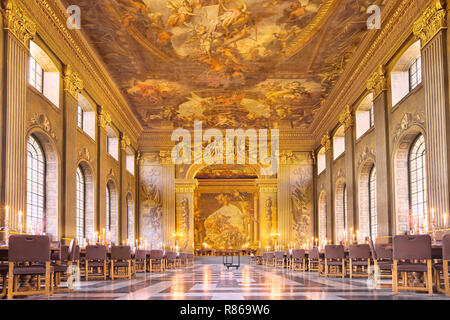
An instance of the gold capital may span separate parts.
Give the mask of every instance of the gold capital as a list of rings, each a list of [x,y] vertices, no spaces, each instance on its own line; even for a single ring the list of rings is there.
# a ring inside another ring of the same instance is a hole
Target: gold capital
[[[159,157],[160,159],[160,163],[164,165],[168,165],[172,164],[172,162],[171,151],[160,151]]]
[[[385,70],[381,64],[376,71],[371,75],[367,82],[367,89],[372,92],[374,101],[383,91],[387,90],[387,83],[385,74]]]
[[[102,109],[101,113],[99,114],[98,119],[99,124],[102,128],[106,130],[109,125],[111,124],[112,120],[111,116],[109,113]]]
[[[443,6],[441,0],[434,0],[431,5],[431,6],[427,8],[420,18],[415,22],[413,28],[413,32],[416,37],[421,40],[422,49],[429,41],[431,41],[438,32],[442,29],[446,29],[446,11]]]
[[[69,92],[74,98],[78,100],[78,95],[83,88],[83,82],[79,77],[77,73],[75,73],[70,65],[66,65],[64,69],[64,81],[63,79],[64,86],[64,90]]]
[[[126,151],[126,150],[131,144],[129,137],[125,135],[124,134],[121,140],[121,149],[125,151]]]
[[[340,116],[339,121],[343,126],[344,124],[345,130],[346,130],[352,127],[353,123],[353,119],[350,105],[346,105],[345,109],[341,115]]]
[[[13,0],[8,0],[6,1],[2,1],[2,8],[1,8],[3,19],[3,27],[11,32],[25,47],[29,48],[29,41],[33,39],[36,33],[36,24],[28,17],[26,15],[23,9],[18,5],[17,1]]]
[[[329,134],[329,132],[328,132],[322,137],[321,144],[325,149],[325,152],[329,151],[331,148],[331,142]]]

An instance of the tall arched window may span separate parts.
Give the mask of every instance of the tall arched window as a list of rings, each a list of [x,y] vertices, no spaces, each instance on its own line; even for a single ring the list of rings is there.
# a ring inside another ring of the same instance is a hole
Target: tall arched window
[[[135,239],[134,230],[134,212],[132,196],[129,194],[127,197],[127,237],[130,243],[134,243],[134,237]]]
[[[86,224],[85,220],[86,216],[86,186],[84,173],[81,167],[77,167],[76,186],[76,193],[77,197],[76,201],[76,237],[79,242],[86,237],[86,230],[85,226]]]
[[[327,238],[327,205],[326,192],[324,191],[323,190],[319,197],[319,240],[322,245]]]
[[[426,148],[424,136],[421,134],[416,139],[412,145],[409,156],[409,181],[410,203],[410,207],[411,217],[413,224],[424,228],[424,230],[428,230],[427,194],[426,193],[427,188],[426,173]]]
[[[26,229],[28,233],[38,233],[45,232],[45,191],[46,161],[44,152],[41,146],[34,136],[30,136],[27,145],[27,198]]]
[[[376,189],[376,170],[375,166],[373,166],[370,172],[369,177],[369,184],[368,182],[369,190],[369,218],[370,232],[370,236],[373,240],[377,238],[377,205],[376,200],[377,202]]]
[[[348,219],[348,206],[347,201],[348,197],[346,184],[345,186],[344,184],[343,200],[343,204],[344,222],[344,229],[347,229]]]
[[[109,187],[107,184],[106,191],[106,229],[107,231],[111,231],[111,192]]]

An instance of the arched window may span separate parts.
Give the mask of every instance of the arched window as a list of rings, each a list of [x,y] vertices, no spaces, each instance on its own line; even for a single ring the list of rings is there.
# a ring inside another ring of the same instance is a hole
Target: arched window
[[[369,190],[369,214],[370,236],[373,240],[377,238],[377,205],[376,200],[377,202],[376,191],[376,170],[375,166],[373,166],[370,172],[369,177],[369,184],[368,182]]]
[[[76,237],[79,242],[86,237],[86,227],[85,229],[86,221],[85,222],[86,214],[86,186],[84,173],[81,167],[77,167],[76,186],[76,193],[77,197],[76,201]]]
[[[110,189],[108,184],[106,187],[106,229],[107,231],[111,231],[111,194]]]
[[[319,201],[319,240],[322,245],[327,238],[327,205],[326,192],[324,191],[320,194]]]
[[[135,239],[134,230],[134,212],[132,196],[129,194],[127,197],[127,237],[129,241],[129,243],[134,243],[134,237]]]
[[[347,201],[348,197],[346,184],[344,187],[343,198],[343,203],[344,221],[344,229],[347,229],[348,221],[348,205]]]
[[[45,192],[46,188],[45,184],[46,170],[46,161],[44,152],[41,146],[34,136],[30,136],[27,145],[27,200],[26,227],[27,233],[40,233],[45,232]]]
[[[412,222],[411,226],[416,225],[423,227],[423,231],[428,230],[427,205],[427,196],[426,192],[427,188],[426,173],[426,148],[424,136],[421,134],[416,139],[412,145],[409,155],[409,181],[410,203],[411,220]]]

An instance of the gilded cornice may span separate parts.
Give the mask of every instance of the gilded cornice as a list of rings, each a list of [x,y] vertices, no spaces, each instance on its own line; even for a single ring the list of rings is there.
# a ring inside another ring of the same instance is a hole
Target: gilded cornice
[[[83,88],[83,82],[80,78],[77,73],[75,73],[70,65],[66,65],[64,69],[64,81],[63,79],[64,86],[64,90],[68,92],[77,100],[78,100],[78,95],[81,91]]]
[[[125,151],[126,151],[126,150],[131,144],[129,137],[125,135],[123,135],[123,136],[120,143],[121,145],[121,149]]]
[[[415,36],[421,40],[422,49],[441,29],[446,29],[446,11],[441,1],[442,0],[433,0],[432,4],[428,7],[419,19],[414,23],[413,30]]]
[[[106,130],[109,125],[111,124],[112,120],[111,115],[106,111],[102,110],[100,114],[98,116],[98,122],[100,126],[101,127]]]
[[[348,105],[344,108],[346,109],[341,113],[339,120],[339,121],[343,126],[344,124],[345,130],[346,130],[352,127],[353,125],[353,119],[350,105]]]
[[[331,141],[330,136],[328,131],[322,138],[321,141],[321,145],[325,148],[325,152],[329,151],[331,148]]]
[[[387,90],[387,81],[385,73],[385,71],[382,65],[380,65],[376,71],[371,75],[367,82],[367,88],[373,95],[373,100],[375,100],[383,91]]]
[[[16,0],[7,0],[2,2],[2,8],[3,28],[9,30],[25,47],[29,48],[29,41],[33,39],[36,33],[36,25],[25,13],[23,9],[19,6],[19,2]]]

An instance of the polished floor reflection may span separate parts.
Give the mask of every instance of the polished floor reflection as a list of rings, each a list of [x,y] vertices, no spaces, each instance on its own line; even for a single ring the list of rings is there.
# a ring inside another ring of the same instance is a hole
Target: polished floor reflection
[[[94,300],[98,299],[143,300],[263,300],[271,299],[276,300],[392,300],[419,299],[450,299],[440,294],[435,294],[432,298],[423,293],[405,292],[397,296],[393,295],[391,289],[379,289],[374,292],[372,282],[365,279],[318,278],[316,273],[310,273],[296,272],[259,266],[242,265],[239,270],[228,270],[222,265],[218,264],[219,260],[213,261],[198,260],[194,267],[181,270],[170,270],[164,273],[140,274],[131,280],[84,281],[78,282],[74,293],[56,293],[49,299],[85,299]],[[35,297],[34,299],[42,299],[42,297]]]

